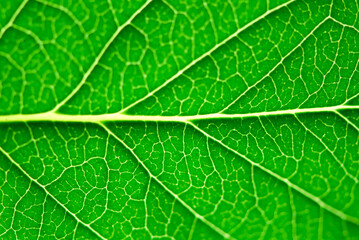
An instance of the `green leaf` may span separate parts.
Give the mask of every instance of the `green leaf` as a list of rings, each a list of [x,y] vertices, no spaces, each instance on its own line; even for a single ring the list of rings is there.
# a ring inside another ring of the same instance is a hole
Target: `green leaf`
[[[262,0],[194,1],[142,0],[100,1],[1,0],[0,8],[0,239],[223,239],[359,239],[359,2],[355,0]]]

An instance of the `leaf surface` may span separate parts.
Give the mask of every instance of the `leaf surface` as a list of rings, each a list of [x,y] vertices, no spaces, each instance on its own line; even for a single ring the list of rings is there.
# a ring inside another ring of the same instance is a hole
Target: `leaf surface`
[[[0,5],[0,239],[145,239],[149,238],[186,239],[359,239],[359,223],[359,4],[356,0],[226,1],[168,1],[164,0],[120,1],[60,1],[38,0],[13,1],[5,0]]]

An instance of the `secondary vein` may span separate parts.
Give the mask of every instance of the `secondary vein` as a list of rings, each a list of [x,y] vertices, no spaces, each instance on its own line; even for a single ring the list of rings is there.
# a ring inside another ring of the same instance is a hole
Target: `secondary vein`
[[[27,3],[30,0],[24,0],[20,5],[17,10],[16,10],[14,14],[10,19],[8,23],[0,30],[0,39],[1,39],[5,32],[11,27],[18,16],[24,8]]]
[[[132,22],[134,18],[144,10],[152,0],[148,0],[145,4],[134,13],[125,23],[118,27],[116,31],[115,32],[104,46],[90,67],[84,75],[80,82],[73,90],[70,94],[59,103],[58,103],[52,110],[48,111],[53,113],[56,112],[77,93],[84,84],[93,71],[94,69],[98,64],[100,60],[109,47],[112,43],[117,37],[122,30]]]
[[[213,140],[230,151],[239,156],[248,162],[252,165],[258,168],[280,181],[284,183],[289,187],[295,190],[300,193],[304,196],[318,204],[320,207],[332,213],[340,218],[344,220],[349,221],[357,225],[359,225],[359,219],[346,214],[325,202],[318,197],[314,195],[292,182],[287,179],[286,179],[274,172],[266,168],[260,164],[256,163],[250,159],[246,156],[238,152],[222,142],[218,139],[209,134],[205,131],[200,128],[196,125],[192,123],[190,123],[194,128],[207,137]]]
[[[103,123],[99,123],[100,126],[124,146],[136,159],[139,163],[146,171],[150,176],[153,179],[162,187],[188,210],[198,219],[199,219],[204,223],[210,227],[226,239],[235,239],[227,233],[222,230],[199,214],[190,206],[180,198],[177,194],[172,191],[165,185],[155,176],[152,173],[140,159],[132,149],[105,125]]]
[[[217,49],[225,44],[235,37],[241,32],[245,30],[259,21],[263,19],[270,14],[286,6],[295,1],[296,0],[291,0],[278,6],[268,11],[262,15],[248,23],[226,38],[221,42],[217,44],[212,48],[208,51],[203,54],[199,57],[195,59],[190,63],[180,70],[174,75],[159,86],[145,96],[139,99],[121,110],[120,113],[124,113],[125,112],[129,109],[141,102],[145,100],[154,94],[162,89],[167,85],[184,73],[187,70],[215,51]]]
[[[80,219],[73,213],[69,210],[51,194],[46,188],[35,179],[30,176],[11,156],[1,147],[0,148],[0,152],[6,156],[12,164],[14,164],[29,180],[33,182],[37,185],[60,206],[73,217],[75,218],[78,223],[80,223],[89,229],[89,230],[100,238],[102,239],[106,239],[89,225],[85,223]]]

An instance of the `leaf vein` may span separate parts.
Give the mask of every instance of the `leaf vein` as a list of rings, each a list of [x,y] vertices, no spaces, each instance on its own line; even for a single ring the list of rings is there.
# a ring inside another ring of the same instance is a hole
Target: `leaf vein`
[[[10,28],[11,28],[14,22],[18,16],[24,8],[28,2],[30,0],[24,0],[20,5],[17,10],[16,10],[14,14],[10,19],[8,23],[0,30],[0,39],[1,39],[5,32]]]
[[[51,194],[46,188],[35,179],[30,176],[11,156],[0,146],[0,152],[4,154],[9,160],[9,161],[17,167],[30,181],[35,183],[37,185],[49,196],[59,205],[67,212],[73,217],[74,217],[76,221],[80,223],[89,229],[92,233],[96,234],[99,238],[104,239],[106,239],[99,233],[95,230],[88,224],[85,223],[80,219],[73,213],[69,210]]]
[[[98,122],[98,126],[99,124],[106,132],[112,136],[124,146],[127,150],[131,152],[131,153],[145,170],[150,176],[150,178],[155,180],[162,187],[179,202],[187,209],[197,218],[210,227],[222,236],[227,239],[236,239],[227,233],[222,230],[199,214],[191,207],[187,204],[176,194],[168,188],[155,176],[150,171],[131,148],[107,127],[104,123],[100,122]]]
[[[59,103],[58,103],[52,110],[48,111],[53,113],[56,112],[66,103],[76,94],[85,83],[93,71],[94,69],[98,64],[100,60],[114,40],[115,40],[121,31],[132,22],[134,18],[144,10],[149,4],[153,0],[147,0],[145,4],[136,11],[125,23],[118,27],[114,34],[111,37],[107,42],[98,55],[90,67],[84,75],[79,84],[74,88],[72,92],[68,95]]]
[[[288,186],[300,193],[304,196],[316,203],[322,208],[332,213],[340,218],[344,220],[349,221],[357,225],[359,225],[359,219],[355,217],[346,214],[332,206],[328,204],[323,201],[318,197],[308,192],[304,189],[293,183],[287,179],[284,178],[272,171],[253,161],[244,155],[238,152],[211,135],[206,132],[193,123],[189,122],[194,128],[203,134],[207,137],[210,138],[221,145],[222,146],[239,156],[251,164],[275,178],[280,181],[284,183]]]
[[[235,37],[241,32],[247,29],[270,14],[282,8],[287,6],[291,3],[295,1],[296,0],[291,0],[289,1],[284,3],[268,11],[257,18],[248,23],[226,38],[221,42],[217,44],[212,48],[208,51],[203,54],[199,57],[195,59],[190,63],[180,70],[174,75],[159,86],[153,90],[143,97],[137,100],[131,104],[119,111],[119,113],[123,113],[134,106],[147,99],[162,89],[181,75],[187,70],[196,64],[203,59],[211,54],[217,49],[228,42]]]

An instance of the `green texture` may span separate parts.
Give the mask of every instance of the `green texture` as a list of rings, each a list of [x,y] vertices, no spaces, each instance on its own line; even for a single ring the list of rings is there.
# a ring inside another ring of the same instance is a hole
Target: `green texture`
[[[310,239],[359,239],[359,0],[136,0],[78,0],[0,0],[0,239]]]

